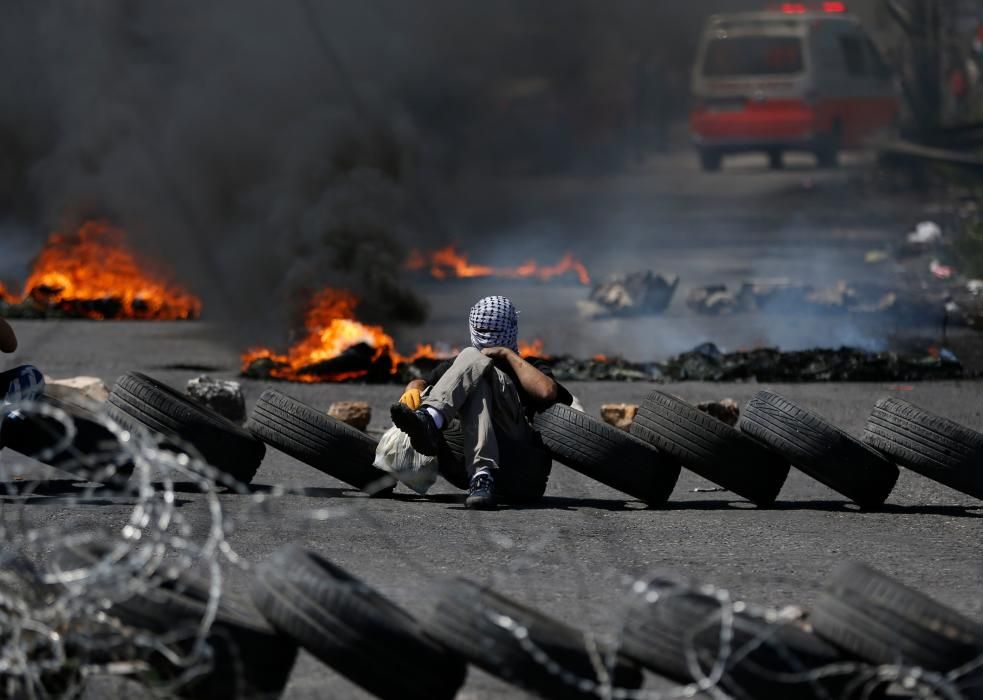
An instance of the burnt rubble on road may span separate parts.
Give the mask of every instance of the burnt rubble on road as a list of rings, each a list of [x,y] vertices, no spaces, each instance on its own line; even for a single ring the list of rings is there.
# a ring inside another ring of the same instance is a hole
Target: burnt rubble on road
[[[584,318],[596,319],[614,317],[627,317],[662,313],[669,307],[679,283],[679,277],[674,275],[666,276],[649,271],[641,271],[628,274],[618,274],[594,286],[587,300],[580,300],[577,305],[579,311]]]
[[[142,319],[195,320],[199,317],[198,311],[193,309],[183,310],[168,307],[158,308],[155,304],[136,297],[129,302],[120,297],[112,296],[93,298],[67,299],[59,297],[61,290],[42,287],[34,288],[24,299],[16,300],[0,296],[0,318],[19,320],[49,320],[72,319],[112,320],[123,319],[138,320]]]
[[[540,358],[548,363],[558,381],[707,381],[711,382],[750,381],[768,382],[909,381],[971,378],[973,374],[965,369],[956,357],[946,349],[929,348],[924,355],[911,355],[892,352],[872,352],[857,348],[813,349],[786,352],[773,347],[725,353],[712,343],[705,343],[689,351],[660,362],[634,362],[616,357],[577,358],[565,355]],[[350,348],[336,358],[307,367],[303,374],[308,381],[317,382],[344,374],[345,380],[372,383],[404,383],[416,378],[425,378],[441,360],[428,358],[393,366],[388,355],[379,356],[371,346],[360,344]],[[276,379],[272,373],[278,365],[269,358],[259,358],[243,370],[243,376],[264,380]]]
[[[760,312],[773,313],[846,314],[856,315],[869,314],[886,314],[915,319],[937,320],[942,317],[943,303],[926,297],[921,293],[903,293],[876,285],[849,283],[841,280],[831,287],[817,288],[811,285],[786,279],[744,281],[735,292],[722,283],[690,289],[685,302],[690,310],[703,315],[726,315],[736,313]]]

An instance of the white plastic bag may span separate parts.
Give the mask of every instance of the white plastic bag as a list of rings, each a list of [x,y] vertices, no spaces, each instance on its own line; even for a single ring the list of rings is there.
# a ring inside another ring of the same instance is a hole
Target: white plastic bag
[[[413,450],[408,435],[395,426],[391,426],[383,435],[378,444],[373,465],[392,474],[396,479],[420,495],[425,494],[436,481],[439,472],[436,458],[420,454]]]

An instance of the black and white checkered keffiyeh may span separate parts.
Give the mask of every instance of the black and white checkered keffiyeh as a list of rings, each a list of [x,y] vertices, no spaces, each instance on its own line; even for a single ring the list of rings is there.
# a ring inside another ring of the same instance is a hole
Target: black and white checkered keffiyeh
[[[469,317],[471,340],[473,346],[478,349],[493,347],[507,347],[518,353],[518,313],[511,301],[507,298],[502,296],[489,296],[480,300],[472,307]]]

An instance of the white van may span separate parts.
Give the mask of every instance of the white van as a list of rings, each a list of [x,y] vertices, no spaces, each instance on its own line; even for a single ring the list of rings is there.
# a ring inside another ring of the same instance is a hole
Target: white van
[[[723,155],[752,151],[765,151],[773,168],[782,167],[782,153],[787,150],[804,150],[815,154],[820,167],[836,166],[839,149],[857,146],[875,133],[890,129],[897,121],[901,105],[895,79],[857,18],[847,14],[843,2],[821,2],[814,6],[800,3],[782,3],[769,11],[715,15],[707,21],[692,76],[693,105],[690,117],[691,132],[704,170],[719,170]]]

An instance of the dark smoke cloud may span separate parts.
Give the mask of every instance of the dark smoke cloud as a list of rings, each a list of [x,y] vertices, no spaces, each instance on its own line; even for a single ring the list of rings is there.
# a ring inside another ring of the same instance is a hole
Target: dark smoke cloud
[[[269,340],[269,325],[284,329],[305,292],[327,284],[348,287],[362,295],[368,320],[419,320],[425,311],[399,272],[408,248],[468,237],[466,231],[444,229],[435,182],[499,159],[512,163],[541,148],[569,159],[592,154],[605,120],[625,119],[632,91],[632,66],[643,56],[656,55],[684,76],[699,23],[711,8],[635,0],[599,4],[585,0],[471,3],[446,0],[353,2],[238,0],[135,2],[131,0],[5,0],[0,33],[0,208],[39,236],[92,215],[106,215],[125,227],[141,250],[170,264],[185,283],[204,297],[209,318],[230,321],[257,340]],[[498,106],[533,92],[533,128]],[[570,124],[564,139],[552,144],[553,126],[538,113],[546,102]]]
[[[204,295],[210,318],[283,319],[305,291],[329,284],[349,287],[364,296],[367,316],[420,319],[424,309],[399,280],[403,241],[411,241],[424,222],[415,198],[419,141],[389,82],[398,78],[354,56],[351,78],[357,82],[365,108],[381,117],[367,125],[353,106],[337,69],[326,60],[300,4],[238,0],[135,3],[124,0],[95,3],[59,0],[34,3],[7,2],[0,38],[0,61],[4,84],[0,138],[5,154],[2,178],[8,212],[28,222],[40,235],[57,228],[70,228],[89,215],[105,215],[124,226],[142,251],[171,263],[182,281]],[[343,8],[315,8],[327,27],[342,37],[354,19]]]

